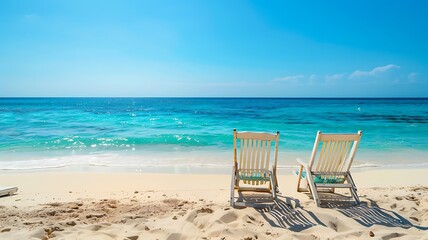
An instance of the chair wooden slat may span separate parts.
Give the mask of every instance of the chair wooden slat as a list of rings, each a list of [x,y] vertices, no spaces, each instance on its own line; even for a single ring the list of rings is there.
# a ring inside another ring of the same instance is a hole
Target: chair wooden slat
[[[250,152],[251,146],[251,139],[247,139],[246,142],[247,142],[246,145],[244,161],[244,166],[243,164],[242,169],[248,169],[249,167],[249,163],[248,158],[252,157],[250,156],[251,150]]]
[[[266,159],[269,160],[270,160],[271,145],[271,141],[269,140],[268,139],[267,144],[268,147]],[[268,169],[269,167],[269,161],[266,161],[265,164],[265,169]]]
[[[317,169],[317,170],[321,168],[321,165],[325,150],[326,143],[324,142],[317,142],[314,144],[321,144],[321,149],[319,154],[319,158],[316,160],[316,156],[312,156],[314,157],[310,160],[313,161],[311,162],[316,161],[316,166],[315,169]],[[310,167],[312,166],[310,163]]]
[[[243,154],[244,144],[245,140],[244,139],[240,139],[239,141],[240,145],[239,143],[240,147],[239,146],[240,150],[239,148],[240,151],[239,156],[239,165],[242,166],[243,162]],[[235,139],[235,143],[237,140],[238,139]],[[237,155],[237,150],[235,152]],[[237,158],[236,155],[235,158]]]
[[[353,141],[346,141],[346,147],[345,152],[343,158],[343,160],[341,164],[340,168],[343,172],[345,166],[349,160],[348,160],[351,150],[351,149],[353,145]]]
[[[331,160],[327,162],[329,162],[329,166],[327,170],[328,171],[336,171],[335,167],[336,167],[338,159],[338,157],[340,149],[340,141],[333,141],[333,147],[332,152],[330,157],[331,159]]]
[[[247,140],[245,139],[241,139],[242,144],[242,148],[240,152],[241,152],[240,155],[241,162],[240,164],[241,168],[245,168],[246,154],[246,150]]]
[[[360,136],[359,136],[356,134],[322,134],[320,138],[320,141],[358,141]]]
[[[335,159],[336,149],[336,141],[330,141],[331,146],[330,149],[329,155],[326,157],[328,160],[324,162],[326,162],[326,166],[324,170],[322,170],[328,172],[332,170],[332,165]]]
[[[269,140],[273,141],[276,140],[276,135],[274,134],[264,133],[246,132],[238,132],[237,134],[237,138],[248,139],[265,140]]]
[[[348,172],[353,162],[356,152],[357,149],[362,135],[362,132],[360,131],[358,132],[359,138],[356,140],[355,140],[351,150],[350,156],[349,159],[350,157],[349,165],[346,166]]]
[[[265,165],[266,155],[266,151],[267,141],[262,141],[261,155],[260,160],[260,166],[258,167],[263,168]]]
[[[253,139],[252,155],[250,168],[252,169],[252,173],[254,173],[256,168],[255,166],[256,156],[257,143],[257,139]],[[252,181],[252,185],[255,185],[255,181]]]
[[[331,148],[331,142],[329,141],[325,143],[326,145],[326,147],[324,152],[323,159],[319,159],[319,161],[321,161],[320,165],[320,169],[317,170],[321,171],[325,171],[326,169],[327,162],[326,159],[327,161],[329,154],[330,156]]]
[[[335,172],[340,171],[340,166],[343,160],[344,150],[345,142],[343,141],[339,141],[338,143],[338,147],[336,160],[334,164],[333,169]]]
[[[260,166],[259,168],[260,158],[260,144],[261,140],[256,140],[256,144],[255,155],[254,165],[253,168],[255,169],[254,172],[257,173],[259,172]],[[259,185],[260,183],[260,181],[255,181],[255,185]]]

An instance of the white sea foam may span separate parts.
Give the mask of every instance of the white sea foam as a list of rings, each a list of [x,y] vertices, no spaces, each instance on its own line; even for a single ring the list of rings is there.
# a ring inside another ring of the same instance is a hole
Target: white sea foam
[[[182,151],[182,148],[175,151],[160,152],[156,151],[134,151],[115,153],[94,152],[90,154],[79,154],[64,156],[56,156],[46,157],[42,156],[22,157],[19,159],[2,159],[0,162],[0,170],[6,171],[11,170],[13,171],[61,169],[70,168],[81,171],[91,171],[95,169],[105,168],[126,171],[144,171],[158,169],[163,169],[162,172],[181,172],[176,169],[185,169],[189,171],[203,168],[222,169],[227,169],[222,173],[228,173],[233,163],[233,154],[229,151],[202,151],[198,150],[188,151]],[[353,169],[381,168],[405,168],[428,167],[428,162],[424,161],[414,161],[410,162],[390,161],[387,165],[385,159],[380,159],[367,161],[363,158],[355,161],[353,165]],[[292,156],[301,155],[306,155],[309,153],[298,153],[294,152],[290,153],[284,152],[280,152],[280,157],[278,160],[278,169],[283,171],[289,169],[297,169],[299,166]]]

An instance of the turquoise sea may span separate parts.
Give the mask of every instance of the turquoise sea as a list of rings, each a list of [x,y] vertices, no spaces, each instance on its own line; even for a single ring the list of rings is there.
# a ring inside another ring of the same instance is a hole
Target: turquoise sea
[[[355,166],[386,166],[403,165],[416,166],[428,164],[428,99],[423,98],[411,99],[369,99],[261,98],[0,98],[0,170],[16,170],[58,168],[73,166],[121,167],[137,171],[152,167],[199,167],[203,166],[222,167],[232,165],[233,129],[240,131],[257,131],[272,132],[281,131],[279,165],[284,168],[296,165],[295,158],[307,159],[310,155],[317,130],[327,133],[352,133],[362,130],[363,135]]]

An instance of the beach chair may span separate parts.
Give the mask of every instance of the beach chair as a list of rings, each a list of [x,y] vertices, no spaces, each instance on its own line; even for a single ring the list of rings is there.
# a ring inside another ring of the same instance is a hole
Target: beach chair
[[[0,187],[0,197],[2,197],[8,195],[10,195],[8,196],[15,194],[13,193],[17,192],[18,188],[16,187]]]
[[[243,202],[235,202],[235,198],[234,196],[235,190],[242,191],[269,192],[275,200],[278,187],[276,173],[276,169],[278,153],[279,131],[275,134],[248,132],[238,132],[234,128],[234,162],[232,176],[230,199],[230,204],[233,208],[235,205],[242,206],[253,206],[254,204]]]
[[[356,134],[324,134],[318,131],[310,160],[308,164],[299,159],[297,159],[300,166],[297,188],[297,192],[305,192],[310,191],[318,207],[320,206],[320,201],[318,192],[324,190],[334,193],[335,188],[349,188],[353,197],[357,204],[360,202],[357,194],[357,189],[350,173],[350,169],[362,135],[361,130]],[[306,180],[304,184],[306,186],[302,187],[301,184],[302,180]]]

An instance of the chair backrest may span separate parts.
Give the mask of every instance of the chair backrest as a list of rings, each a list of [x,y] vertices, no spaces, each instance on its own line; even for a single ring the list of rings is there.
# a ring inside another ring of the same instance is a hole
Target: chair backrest
[[[314,146],[309,164],[309,168],[313,172],[328,172],[332,173],[339,172],[348,172],[351,166],[363,132],[359,131],[357,134],[324,134],[318,131],[315,141]]]
[[[278,131],[276,134],[265,133],[247,132],[238,132],[234,128],[234,164],[237,170],[238,169],[269,170],[269,166],[272,161],[274,170],[276,170],[278,151],[279,133]],[[272,155],[273,151],[273,160],[271,159]]]

